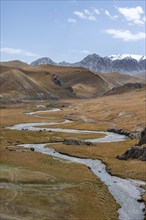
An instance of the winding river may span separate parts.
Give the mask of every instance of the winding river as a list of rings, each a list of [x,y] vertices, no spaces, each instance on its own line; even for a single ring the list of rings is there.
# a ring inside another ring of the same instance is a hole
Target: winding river
[[[118,211],[119,216],[119,220],[144,220],[144,207],[145,209],[144,203],[137,201],[144,192],[144,189],[141,188],[141,185],[145,185],[145,182],[136,180],[128,179],[124,179],[111,175],[107,172],[105,164],[100,161],[101,160],[86,159],[75,157],[70,156],[62,154],[51,148],[46,147],[47,144],[23,144],[19,146],[27,147],[34,147],[35,151],[50,155],[54,157],[64,159],[74,163],[78,163],[83,164],[90,168],[93,173],[101,179],[108,188],[111,194],[112,194],[116,201],[121,207]],[[105,138],[91,139],[89,141],[96,142],[116,142],[123,141],[127,138],[125,136],[112,133],[108,132],[83,130],[70,129],[52,128],[45,128],[45,126],[57,124],[72,123],[68,120],[62,122],[40,123],[30,123],[18,124],[7,128],[10,129],[21,130],[29,129],[28,130],[36,131],[43,130],[56,132],[79,133],[98,133],[105,134]],[[40,112],[46,112],[44,111],[37,111],[35,112],[30,112],[29,115],[35,115]],[[59,109],[46,110],[50,112],[61,110]],[[39,128],[36,126],[43,126],[43,128]]]

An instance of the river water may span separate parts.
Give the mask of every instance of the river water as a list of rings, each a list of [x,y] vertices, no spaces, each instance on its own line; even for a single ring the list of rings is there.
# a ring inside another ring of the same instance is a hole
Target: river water
[[[118,211],[119,215],[119,220],[144,220],[144,214],[143,209],[145,208],[144,204],[137,201],[144,192],[144,189],[141,188],[141,185],[145,185],[145,182],[143,181],[128,179],[123,179],[109,174],[106,169],[106,165],[99,160],[88,159],[84,159],[70,156],[62,154],[51,148],[46,147],[47,144],[23,144],[19,146],[27,147],[34,147],[35,151],[55,157],[70,161],[70,162],[83,164],[90,168],[93,173],[100,178],[103,183],[108,187],[108,189],[115,199],[116,201],[121,207]],[[56,125],[68,123],[72,122],[68,120],[61,122],[36,123],[30,123],[18,124],[7,128],[18,130],[22,130],[29,129],[27,130],[37,131],[45,129],[47,131],[59,132],[70,133],[90,133],[105,134],[105,137],[96,139],[91,139],[86,141],[97,142],[116,142],[123,141],[127,138],[125,136],[112,133],[108,132],[97,131],[81,130],[73,129],[51,128],[45,128],[45,126],[52,125]],[[35,112],[30,112],[29,115],[33,115],[40,111]],[[44,126],[41,129],[36,126]],[[50,112],[55,110],[51,109]],[[40,112],[45,112],[44,110]]]

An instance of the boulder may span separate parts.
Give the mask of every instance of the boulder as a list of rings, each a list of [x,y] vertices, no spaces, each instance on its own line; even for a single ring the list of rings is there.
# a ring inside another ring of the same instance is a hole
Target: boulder
[[[145,150],[141,157],[139,159],[143,161],[146,161],[146,150]]]
[[[110,128],[106,130],[109,132],[111,132],[116,133],[122,135],[124,135],[132,139],[140,139],[140,136],[141,132],[137,131],[133,131],[131,132],[127,130],[123,129],[114,128]]]
[[[106,130],[109,132],[111,132],[119,134],[124,135],[129,137],[130,133],[130,131],[122,129],[114,128],[110,128]]]
[[[87,141],[85,141],[75,138],[65,138],[63,142],[63,144],[70,145],[82,145],[93,146],[95,145],[91,142]]]
[[[126,152],[119,156],[118,154],[117,158],[123,160],[121,159],[126,160],[131,158],[132,159],[138,159],[144,161],[146,161],[146,146],[133,146],[135,147],[130,147],[132,148],[126,151]]]
[[[6,150],[16,152],[23,152],[34,151],[36,150],[32,147],[28,148],[24,148],[20,146],[8,146],[7,145]]]
[[[124,130],[120,129],[116,129],[112,128],[113,129],[108,129],[109,132],[115,132],[113,133],[123,134],[131,138],[131,139],[135,138],[133,139],[139,139],[139,140],[136,146],[132,147],[121,155],[119,156],[118,154],[117,158],[120,159],[126,160],[130,158],[133,159],[138,159],[144,161],[146,161],[146,146],[141,146],[146,144],[146,126],[142,131],[142,132],[139,131],[131,132]]]
[[[52,80],[54,83],[55,84],[61,86],[62,84],[61,80],[54,74],[53,73]]]
[[[140,131],[134,131],[129,134],[129,138],[134,139],[138,139],[139,141],[141,133]]]
[[[146,144],[146,126],[142,131],[140,137],[140,139],[138,143],[139,146]]]
[[[72,93],[74,92],[72,86],[69,85],[63,82],[59,77],[54,74],[52,77],[52,81],[55,82],[53,83],[67,90]]]

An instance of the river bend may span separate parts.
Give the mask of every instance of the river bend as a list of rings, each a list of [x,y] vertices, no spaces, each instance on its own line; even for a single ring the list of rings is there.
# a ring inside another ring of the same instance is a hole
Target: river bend
[[[125,179],[110,175],[107,171],[106,165],[99,160],[88,159],[84,159],[70,156],[62,154],[51,148],[46,147],[47,144],[22,144],[21,146],[28,148],[29,147],[33,147],[36,151],[41,153],[50,155],[56,158],[59,158],[70,161],[70,162],[83,164],[90,168],[93,173],[101,179],[108,188],[111,194],[112,194],[116,201],[121,207],[118,211],[119,216],[119,220],[144,220],[144,213],[143,211],[145,207],[144,204],[137,201],[144,192],[144,189],[141,188],[141,185],[145,185],[145,182],[136,180],[129,179]],[[74,133],[90,133],[105,134],[104,138],[93,139],[87,140],[93,142],[116,142],[123,141],[127,138],[125,136],[116,134],[109,132],[96,131],[86,130],[68,129],[56,128],[45,128],[45,126],[52,125],[56,125],[68,123],[72,122],[68,120],[61,122],[36,123],[27,123],[14,125],[7,128],[17,130],[23,130],[27,129],[33,131],[43,130],[55,132]],[[44,111],[39,111],[35,112],[26,113],[29,115],[34,115],[38,112],[46,112]],[[46,110],[50,112],[58,111],[56,108],[51,110]],[[43,128],[39,128],[36,126],[43,126]]]

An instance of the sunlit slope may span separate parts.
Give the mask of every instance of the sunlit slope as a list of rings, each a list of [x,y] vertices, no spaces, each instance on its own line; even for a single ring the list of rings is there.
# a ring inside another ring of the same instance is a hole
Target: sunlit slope
[[[20,99],[18,100],[25,99],[37,99],[46,98],[50,98],[52,97],[51,93],[31,79],[18,69],[13,69],[5,72],[0,75],[0,81],[1,93],[10,97]]]
[[[98,74],[95,74],[88,70],[84,68],[72,67],[63,67],[57,66],[45,65],[34,67],[28,65],[24,65],[20,63],[16,69],[17,63],[9,62],[7,63],[1,63],[1,91],[2,95],[6,94],[11,97],[15,96],[19,94],[20,99],[22,94],[25,94],[25,99],[33,98],[37,99],[48,99],[53,97],[58,99],[67,98],[92,98],[97,97],[102,95],[106,92],[111,89],[111,87],[106,80],[102,79]],[[41,92],[43,95],[39,97],[38,96]],[[58,81],[53,81],[55,77]]]
[[[143,79],[139,78],[138,76],[136,77],[137,76],[132,76],[125,74],[118,73],[116,72],[111,72],[113,73],[101,74],[100,75],[115,87],[123,85],[129,83],[143,83]]]

